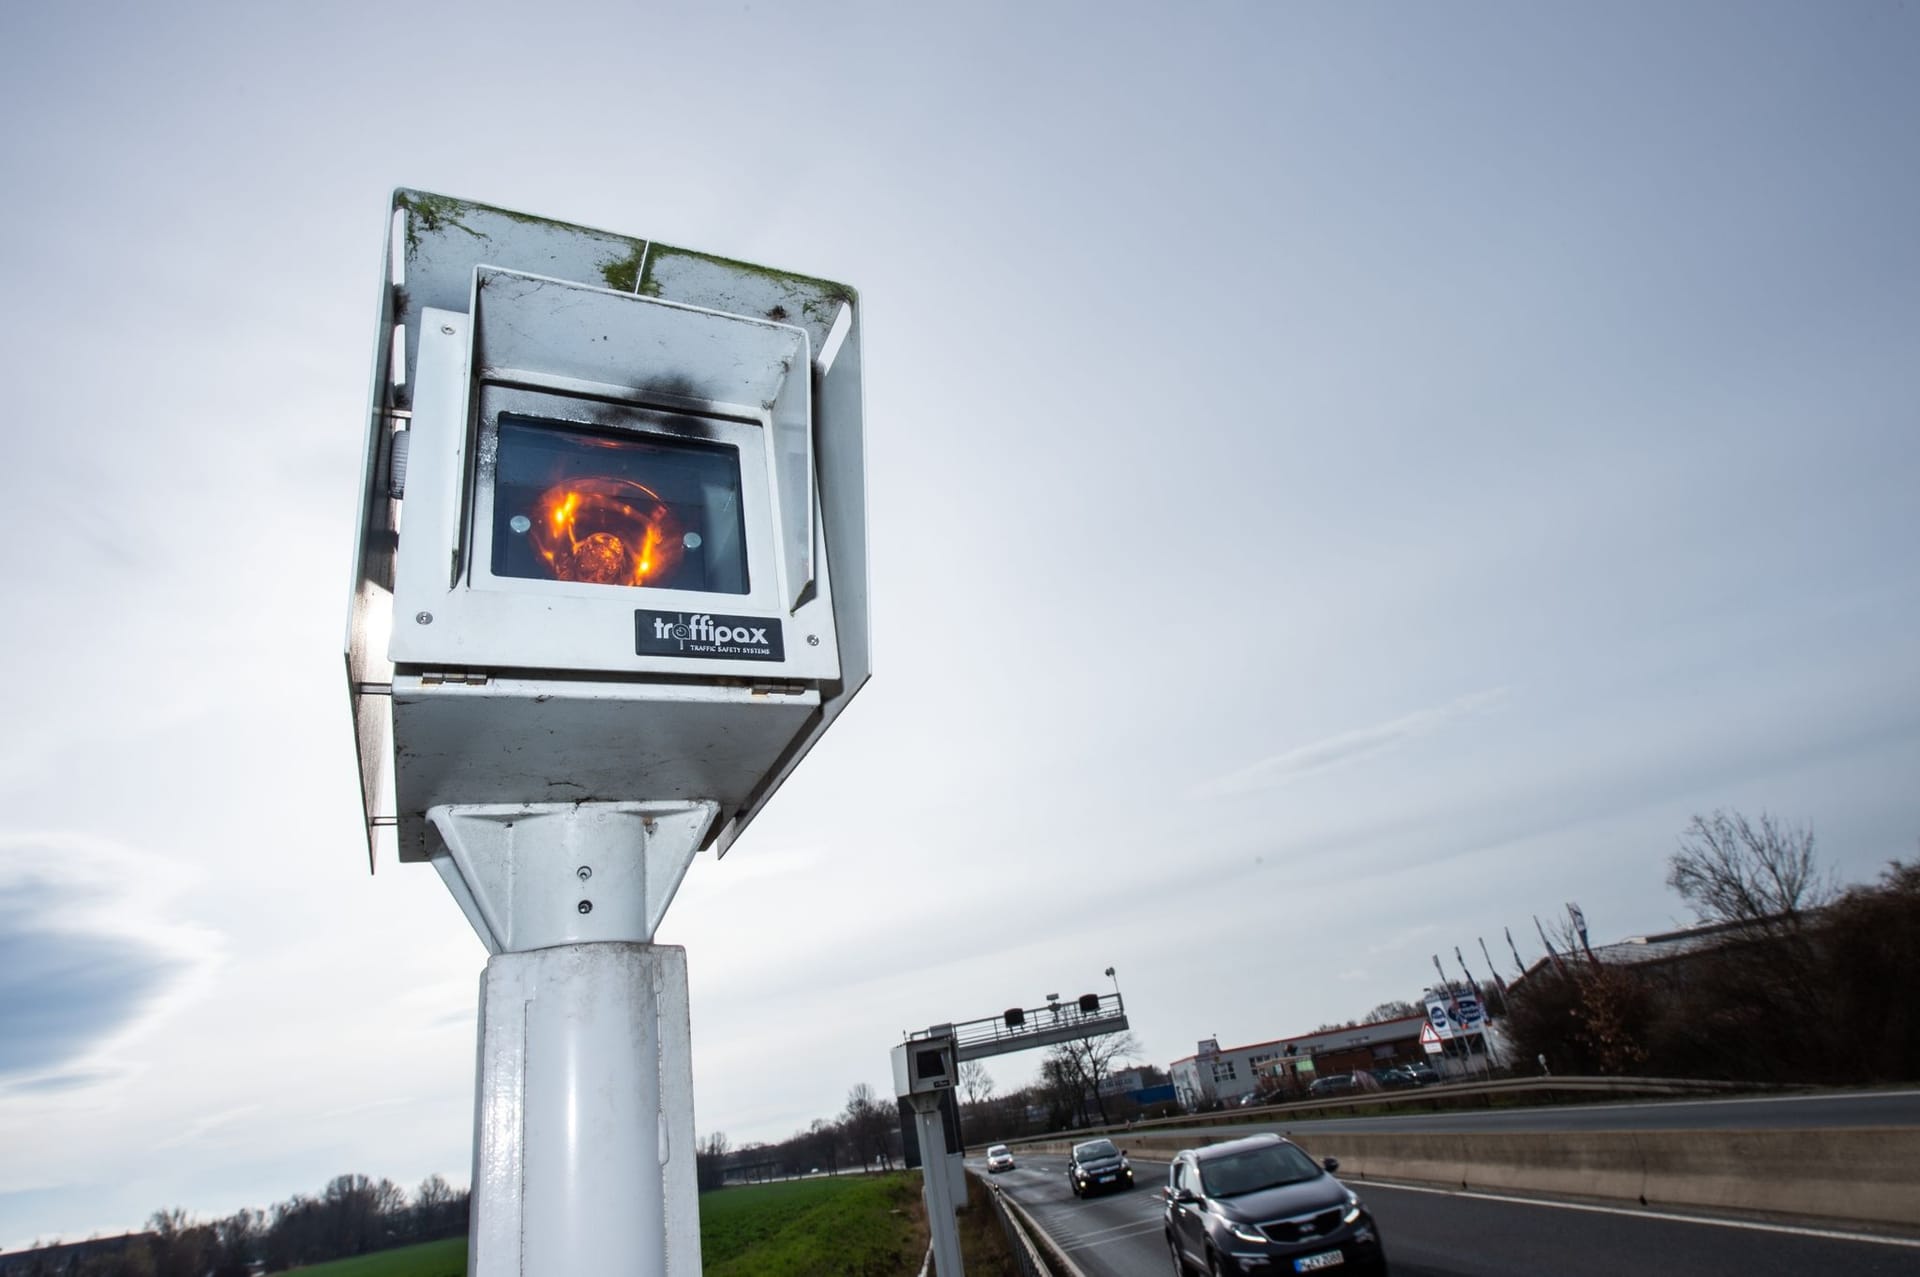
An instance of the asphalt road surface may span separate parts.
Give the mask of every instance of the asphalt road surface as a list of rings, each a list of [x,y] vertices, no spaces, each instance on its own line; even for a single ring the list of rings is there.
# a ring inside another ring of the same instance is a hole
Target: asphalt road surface
[[[1871,1277],[1920,1277],[1920,1238],[1872,1238],[1852,1232],[1669,1215],[1645,1210],[1542,1201],[1371,1183],[1358,1187],[1379,1228],[1394,1277],[1753,1277],[1861,1274]],[[1173,1268],[1164,1237],[1159,1189],[1166,1173],[1166,1163],[1134,1161],[1138,1183],[1132,1190],[1079,1201],[1068,1190],[1063,1156],[1020,1157],[1015,1170],[990,1177],[1020,1202],[1090,1277],[1168,1277]],[[969,1167],[984,1174],[984,1161],[969,1159]]]
[[[1360,1129],[1384,1131],[1502,1131],[1735,1129],[1807,1129],[1868,1126],[1920,1126],[1920,1090],[1751,1097],[1708,1100],[1672,1100],[1494,1109],[1466,1109],[1454,1112],[1354,1117],[1311,1118],[1291,1115],[1206,1127],[1210,1133],[1301,1132],[1334,1129]],[[1140,1133],[1177,1134],[1177,1128],[1144,1128]],[[1387,1094],[1417,1096],[1418,1091]]]

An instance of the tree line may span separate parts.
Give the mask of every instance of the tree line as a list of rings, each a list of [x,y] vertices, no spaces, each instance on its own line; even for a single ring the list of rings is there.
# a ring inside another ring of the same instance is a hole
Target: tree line
[[[842,1109],[831,1117],[815,1119],[809,1126],[782,1140],[733,1146],[724,1132],[713,1132],[697,1141],[696,1166],[700,1192],[712,1191],[730,1180],[761,1180],[803,1176],[816,1171],[833,1174],[843,1169],[890,1170],[902,1156],[901,1137],[894,1104],[883,1100],[868,1083],[851,1086]]]
[[[1920,1079],[1920,862],[1892,861],[1877,881],[1841,888],[1819,862],[1812,831],[1763,815],[1755,822],[1735,812],[1694,817],[1668,862],[1667,883],[1704,926],[1689,950],[1630,965],[1598,960],[1578,942],[1512,987],[1506,1027],[1524,1062],[1544,1056],[1553,1072],[1706,1078],[1767,1083],[1859,1084]]]
[[[469,1220],[469,1192],[452,1188],[440,1174],[427,1177],[411,1196],[389,1180],[351,1174],[334,1177],[317,1195],[298,1194],[265,1210],[246,1208],[223,1218],[198,1222],[178,1207],[153,1213],[144,1232],[77,1243],[35,1243],[29,1250],[0,1256],[0,1277],[239,1277],[346,1258],[395,1246],[466,1234]]]

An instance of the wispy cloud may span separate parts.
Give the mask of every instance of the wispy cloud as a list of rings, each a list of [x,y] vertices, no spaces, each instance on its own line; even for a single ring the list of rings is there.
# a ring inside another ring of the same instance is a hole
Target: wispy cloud
[[[171,898],[179,890],[178,867],[161,863],[154,857],[96,840],[58,834],[0,836],[0,1025],[0,1089],[42,1094],[79,1089],[121,1076],[112,1059],[114,1047],[154,1024],[202,988],[222,949],[219,935],[169,917]]]
[[[213,1132],[232,1125],[260,1111],[260,1104],[247,1104],[203,1116],[189,1123],[174,1135],[158,1143],[155,1147],[164,1148],[184,1147],[198,1144]]]
[[[1431,734],[1450,723],[1490,709],[1506,697],[1508,689],[1502,687],[1475,693],[1383,723],[1342,733],[1282,752],[1191,787],[1190,798],[1226,798],[1246,795],[1292,782],[1299,777],[1347,765]]]

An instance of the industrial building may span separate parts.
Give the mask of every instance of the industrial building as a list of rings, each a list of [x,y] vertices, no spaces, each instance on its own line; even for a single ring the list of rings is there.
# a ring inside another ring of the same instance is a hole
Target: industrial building
[[[1212,1038],[1200,1041],[1196,1054],[1173,1061],[1169,1069],[1178,1100],[1189,1110],[1236,1103],[1259,1090],[1295,1090],[1322,1076],[1365,1071],[1380,1067],[1429,1062],[1420,1043],[1421,1028],[1428,1022],[1424,1013],[1405,1017],[1224,1049]]]

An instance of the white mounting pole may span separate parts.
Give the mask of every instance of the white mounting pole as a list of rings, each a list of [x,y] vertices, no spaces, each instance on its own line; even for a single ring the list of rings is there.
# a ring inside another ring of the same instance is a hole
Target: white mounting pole
[[[607,1277],[698,1277],[700,1270],[687,976],[684,949],[648,943],[717,809],[711,802],[436,806],[427,813],[449,849],[435,864],[492,954],[482,981],[469,1277],[545,1277],[575,1273]]]
[[[950,1177],[943,1115],[940,1108],[940,1094],[914,1094],[909,1099],[915,1111],[915,1123],[920,1152],[924,1199],[926,1204],[937,1277],[960,1277],[964,1274]]]

